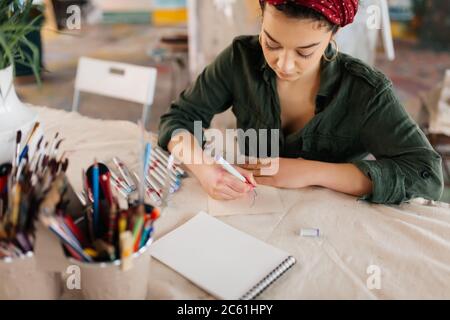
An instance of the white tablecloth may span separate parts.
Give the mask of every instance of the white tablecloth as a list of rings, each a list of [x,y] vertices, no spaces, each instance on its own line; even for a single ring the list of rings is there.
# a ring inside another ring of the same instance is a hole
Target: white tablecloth
[[[300,190],[280,190],[284,209],[282,213],[257,215],[220,217],[222,221],[230,225],[292,254],[299,262],[259,297],[263,299],[382,299],[450,298],[450,209],[446,203],[427,203],[420,200],[398,206],[375,205],[359,201],[355,198],[320,188],[307,188]],[[81,168],[86,168],[96,158],[100,160],[118,156],[131,166],[136,167],[140,133],[137,125],[129,122],[94,120],[72,113],[45,108],[36,108],[44,126],[44,130],[49,138],[58,131],[65,140],[63,148],[69,152],[70,163],[68,173],[74,188],[80,190]],[[207,196],[194,178],[187,178],[183,183],[182,189],[170,199],[168,207],[163,210],[161,218],[156,225],[158,238],[190,219],[201,210],[207,211]],[[148,299],[208,299],[212,297],[167,267],[153,259],[150,266],[151,277]],[[319,228],[322,235],[318,238],[304,238],[297,235],[300,228]],[[371,289],[366,285],[373,270],[379,271],[381,289]]]

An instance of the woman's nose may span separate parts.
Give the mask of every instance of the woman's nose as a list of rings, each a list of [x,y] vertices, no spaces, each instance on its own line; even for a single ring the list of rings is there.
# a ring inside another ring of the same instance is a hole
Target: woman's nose
[[[281,54],[280,55],[278,58],[277,66],[280,71],[287,74],[292,73],[292,72],[295,68],[295,61],[293,57],[291,56],[286,52]]]

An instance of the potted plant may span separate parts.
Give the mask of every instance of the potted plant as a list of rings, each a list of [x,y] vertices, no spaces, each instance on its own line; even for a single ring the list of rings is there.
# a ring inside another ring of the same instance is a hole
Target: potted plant
[[[21,102],[18,98],[14,88],[14,71],[15,65],[20,64],[30,67],[35,75],[39,83],[39,76],[40,62],[39,51],[35,45],[27,38],[28,34],[40,27],[35,24],[40,19],[42,19],[42,15],[38,15],[31,19],[30,13],[33,7],[33,0],[1,0],[0,3],[0,164],[6,162],[10,162],[13,156],[16,132],[20,129],[25,136],[37,120],[37,114]]]
[[[33,0],[33,5],[30,12],[28,19],[29,22],[34,21],[35,28],[25,36],[32,44],[34,44],[39,54],[39,61],[37,67],[38,75],[40,75],[42,71],[43,58],[41,30],[43,26],[44,20],[43,11],[44,13],[44,5],[42,0]],[[16,84],[27,83],[33,83],[35,79],[39,80],[39,77],[36,77],[35,70],[28,64],[25,65],[19,61],[15,66]],[[28,45],[22,44],[23,51],[29,54],[32,54],[32,52]]]

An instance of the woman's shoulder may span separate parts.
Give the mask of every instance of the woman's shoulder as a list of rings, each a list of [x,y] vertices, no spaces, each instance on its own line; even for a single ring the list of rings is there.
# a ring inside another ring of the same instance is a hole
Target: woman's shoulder
[[[263,54],[262,49],[259,42],[258,36],[252,35],[242,35],[234,38],[231,44],[224,50],[223,54],[231,64],[233,68],[240,71],[238,74],[242,76],[246,75],[247,77],[251,74],[258,74],[264,64],[264,58]]]
[[[345,99],[355,102],[348,104],[348,107],[358,114],[367,115],[377,111],[384,112],[388,110],[391,112],[398,111],[403,113],[404,109],[397,97],[392,81],[381,71],[365,63],[359,59],[340,52],[338,60],[342,75],[340,88],[345,88],[343,95],[348,95]]]
[[[392,86],[391,80],[383,73],[379,70],[375,68],[356,58],[344,53],[339,53],[339,62],[341,65],[341,70],[349,76],[350,80],[357,81],[362,85],[369,86],[376,90],[383,90]]]

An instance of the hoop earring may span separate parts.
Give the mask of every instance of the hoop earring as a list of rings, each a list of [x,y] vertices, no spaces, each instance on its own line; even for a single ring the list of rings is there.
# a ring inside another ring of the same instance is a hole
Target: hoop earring
[[[333,38],[330,42],[332,45],[332,47],[334,43],[335,51],[335,52],[333,56],[329,58],[329,56],[328,58],[324,52],[323,56],[324,60],[328,62],[332,62],[332,61],[336,60],[337,57],[339,53],[339,47],[337,43]]]
[[[261,32],[259,35],[259,41],[260,45],[262,45],[261,36]]]

